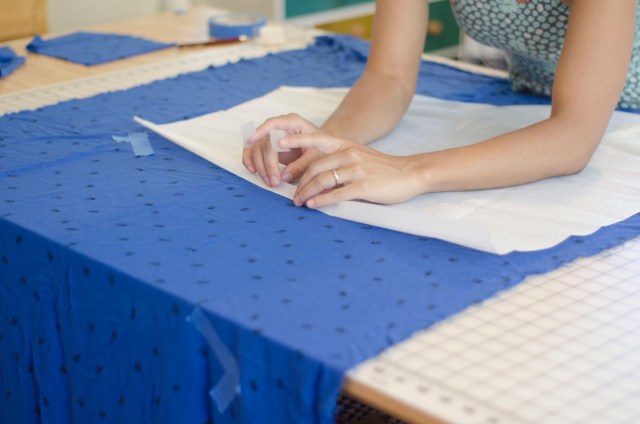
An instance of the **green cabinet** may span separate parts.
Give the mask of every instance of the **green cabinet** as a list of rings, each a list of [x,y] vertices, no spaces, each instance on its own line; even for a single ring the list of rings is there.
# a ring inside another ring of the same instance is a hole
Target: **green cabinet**
[[[425,52],[433,52],[453,56],[456,52],[456,48],[460,41],[460,30],[458,26],[449,0],[431,0],[429,6],[429,22],[425,47]],[[347,10],[347,7],[373,3],[372,1],[362,0],[285,0],[285,14],[288,19],[304,18],[306,16],[316,14],[325,14],[342,10]],[[326,22],[319,27],[331,31],[349,33],[367,38],[371,31],[371,16],[363,16]],[[358,30],[349,29],[353,27]]]
[[[440,1],[431,1],[429,9],[429,25],[427,33],[427,39],[425,47],[425,52],[431,52],[456,47],[460,41],[460,31],[448,0],[442,0]]]
[[[332,31],[350,33],[367,39],[371,32],[372,15],[375,9],[375,0],[216,0],[216,6],[228,10],[260,13],[275,21],[288,21],[294,24],[319,27]],[[424,51],[451,56],[455,55],[457,46],[460,40],[460,31],[451,9],[450,0],[429,0],[429,15],[430,19],[426,46]]]
[[[357,5],[365,3],[371,3],[371,0],[287,0],[285,3],[285,14],[286,18],[293,18],[308,14],[331,11],[339,8]]]

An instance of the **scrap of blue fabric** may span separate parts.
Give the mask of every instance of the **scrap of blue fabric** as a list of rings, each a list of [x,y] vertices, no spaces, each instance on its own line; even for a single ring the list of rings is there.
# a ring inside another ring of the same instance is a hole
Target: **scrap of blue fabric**
[[[24,63],[25,59],[23,56],[19,56],[9,47],[0,47],[0,79],[5,77],[14,71]]]
[[[176,45],[171,43],[163,43],[134,36],[108,33],[86,32],[77,32],[45,40],[36,35],[27,46],[27,50],[32,53],[36,53],[88,66],[97,65],[134,56],[170,47]]]
[[[258,188],[156,135],[149,134],[155,155],[135,157],[129,148],[111,138],[142,131],[131,119],[135,114],[156,122],[171,122],[225,109],[269,92],[282,85],[329,87],[353,85],[363,69],[369,52],[367,43],[347,37],[322,37],[306,49],[285,52],[187,74],[133,88],[3,116],[0,127],[0,422],[152,422],[157,423],[332,422],[336,398],[347,370],[413,334],[519,283],[528,275],[550,271],[578,257],[594,254],[640,235],[640,214],[585,237],[572,237],[556,247],[534,253],[489,254],[434,239],[418,237],[333,218],[313,210],[295,207],[288,200]],[[420,70],[418,93],[453,100],[499,104],[542,104],[549,99],[512,92],[508,82],[425,61]]]

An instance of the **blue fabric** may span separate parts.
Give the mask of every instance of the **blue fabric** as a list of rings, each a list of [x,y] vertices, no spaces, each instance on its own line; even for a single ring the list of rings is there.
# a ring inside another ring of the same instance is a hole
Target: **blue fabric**
[[[170,47],[175,44],[162,43],[128,35],[87,32],[78,32],[47,40],[43,40],[40,36],[36,36],[27,46],[29,52],[41,54],[89,66],[97,65]]]
[[[134,114],[160,123],[225,109],[284,85],[331,87],[352,85],[364,68],[368,45],[352,38],[322,38],[308,48],[205,70],[134,88],[0,117],[0,332],[0,421],[15,423],[56,422],[251,423],[331,423],[336,396],[346,370],[416,332],[520,282],[527,275],[548,271],[582,255],[590,255],[640,235],[640,215],[586,237],[574,237],[554,248],[538,252],[496,256],[436,240],[413,236],[333,218],[312,210],[294,207],[288,200],[247,183],[153,133],[149,137],[156,154],[140,158],[111,138],[142,131],[131,119]],[[505,104],[547,103],[549,99],[512,93],[508,81],[468,73],[438,64],[423,62],[417,92],[447,99]],[[187,319],[198,307],[237,362],[240,388],[229,407],[220,412],[208,394],[223,379],[224,367],[202,333]]]
[[[15,52],[9,47],[0,47],[0,79],[7,76],[24,63],[25,58],[21,56],[17,56]]]

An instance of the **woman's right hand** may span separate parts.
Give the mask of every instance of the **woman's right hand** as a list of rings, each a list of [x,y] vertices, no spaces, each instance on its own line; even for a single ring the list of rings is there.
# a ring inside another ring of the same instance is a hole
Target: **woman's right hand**
[[[281,182],[291,183],[302,176],[311,162],[323,156],[321,152],[312,148],[303,148],[293,149],[287,152],[278,153],[272,149],[269,134],[271,129],[284,131],[288,134],[301,134],[323,132],[319,128],[299,115],[291,113],[286,115],[269,118],[257,128],[253,137],[247,141],[249,145],[243,149],[243,165],[252,173],[258,173],[268,187],[278,186]],[[280,173],[279,163],[286,165],[285,169]]]

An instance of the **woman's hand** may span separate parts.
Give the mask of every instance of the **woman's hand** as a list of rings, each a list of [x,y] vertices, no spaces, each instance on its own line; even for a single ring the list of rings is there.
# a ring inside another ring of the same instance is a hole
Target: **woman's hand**
[[[255,135],[248,141],[250,145],[243,150],[243,164],[252,173],[258,173],[267,186],[274,187],[279,185],[281,181],[289,183],[298,179],[305,171],[311,162],[322,156],[320,152],[311,148],[295,148],[288,152],[277,153],[272,148],[269,136],[270,129],[285,131],[289,134],[297,134],[314,133],[320,130],[315,125],[296,114],[289,114],[268,119],[256,129]],[[278,163],[287,165],[281,173]]]
[[[400,157],[383,154],[371,148],[348,141],[335,138],[321,131],[311,133],[291,134],[279,141],[281,147],[299,149],[312,148],[327,155],[312,162],[300,180],[294,198],[294,203],[298,206],[306,205],[311,208],[318,208],[346,200],[362,200],[384,204],[400,203],[422,193],[421,175],[419,157],[415,156]]]

